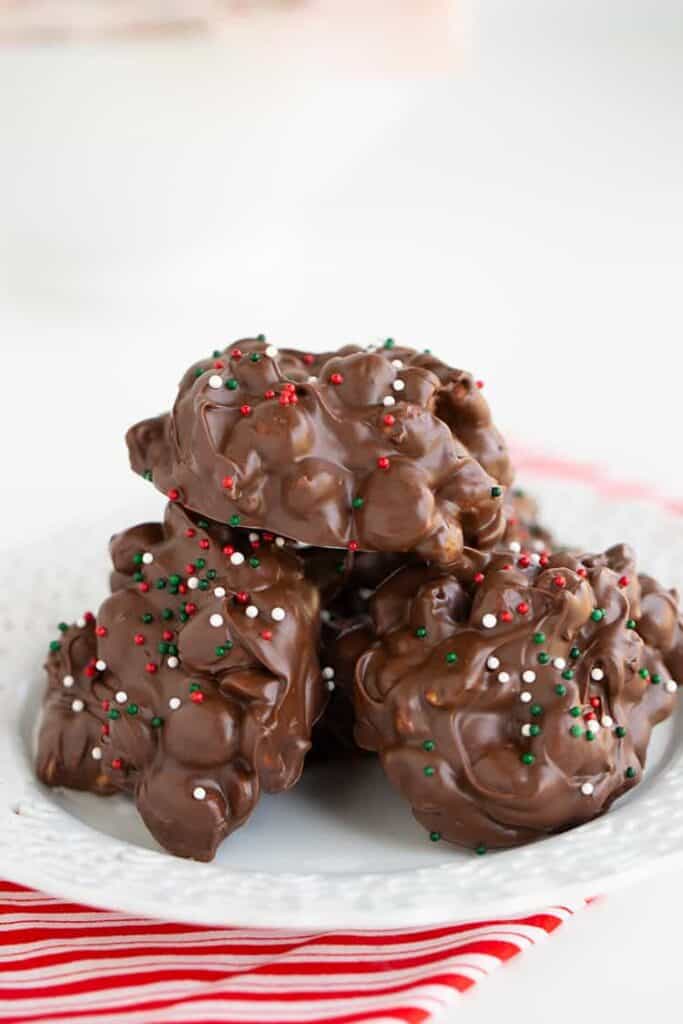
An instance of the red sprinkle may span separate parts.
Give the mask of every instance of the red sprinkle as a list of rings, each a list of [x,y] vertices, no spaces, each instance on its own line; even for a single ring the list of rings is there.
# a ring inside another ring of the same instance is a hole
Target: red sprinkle
[[[235,550],[233,546],[231,545],[225,545],[222,550],[224,555],[229,556],[233,554]]]
[[[104,723],[106,724],[102,724],[100,729],[101,735],[105,736],[109,735],[109,728],[108,724]],[[107,704],[107,709],[108,707],[108,702],[106,702]]]
[[[263,532],[262,537],[265,542],[269,542],[273,541],[275,535],[269,532]]]
[[[145,593],[147,593],[150,589],[150,585],[148,582],[144,581],[139,584],[139,588],[140,592]]]
[[[172,640],[174,635],[172,631],[168,630],[164,630],[162,634],[162,639],[167,642],[171,641]]]
[[[387,426],[393,426],[395,422],[395,417],[389,413],[383,416],[383,423]]]
[[[273,635],[271,630],[262,630],[261,635],[262,639],[266,641],[270,641],[272,639],[272,635]]]
[[[170,501],[174,502],[179,501],[180,497],[180,491],[176,488],[171,488],[168,492],[167,496]]]
[[[109,700],[106,700],[102,701],[102,708],[104,711],[108,711],[110,706],[110,702]]]
[[[526,602],[520,602],[517,606],[517,610],[519,614],[524,615],[529,612],[529,604]]]
[[[106,627],[102,625],[96,627],[95,632],[98,637],[103,637],[107,636],[107,632],[108,632]]]
[[[598,709],[600,706],[600,698],[596,696],[595,696],[590,699],[590,703],[593,708]]]
[[[222,486],[227,489],[232,488],[234,483],[234,478],[231,476],[225,476],[222,480]]]
[[[145,671],[149,674],[155,674],[158,668],[157,664],[153,662],[148,662],[145,667]]]
[[[618,581],[618,585],[623,588],[628,586],[630,582],[629,576],[623,575]]]
[[[331,384],[336,385],[340,385],[343,383],[344,379],[343,375],[339,372],[335,372],[330,375],[329,380]]]
[[[190,694],[190,700],[195,703],[199,703],[203,702],[205,698],[203,692],[199,691],[195,691]]]
[[[305,354],[303,357],[303,362],[307,365],[311,365],[314,361],[314,356],[311,354]]]
[[[185,536],[188,538],[193,538],[196,534],[196,530],[193,528],[188,528],[185,532]]]
[[[223,369],[225,364],[224,363],[224,362],[220,360],[216,360],[213,365],[215,369]]]
[[[477,380],[476,383],[477,388],[482,389],[484,386],[484,381],[482,380]]]
[[[587,576],[587,571],[585,567],[581,566],[576,571],[577,575],[581,577],[582,578],[586,578]]]
[[[512,565],[508,563],[506,564],[505,564],[501,567],[501,571],[509,571],[512,569]]]
[[[558,575],[553,578],[553,585],[559,589],[563,589],[566,585],[566,579],[563,575]]]
[[[238,348],[234,348],[231,353],[231,357],[236,360],[239,360],[242,356],[243,355],[242,351]]]
[[[499,616],[500,620],[504,622],[508,622],[512,621],[513,617],[512,613],[508,610],[504,610]]]
[[[388,457],[382,456],[377,459],[377,464],[379,468],[384,470],[388,470],[390,466],[390,461]]]
[[[185,567],[185,571],[186,575],[191,576],[195,573],[196,566],[192,563],[188,563]]]
[[[134,643],[139,646],[144,644],[145,638],[143,634],[137,633],[134,637]]]
[[[242,416],[248,416],[251,412],[251,406],[247,404],[243,404],[240,408],[240,412]]]
[[[237,602],[241,604],[245,604],[249,602],[249,593],[242,591],[236,593],[235,598]]]
[[[482,572],[478,572],[474,575],[473,579],[476,584],[479,584],[483,582],[485,577],[483,573]]]
[[[93,613],[89,611],[87,611],[83,614],[83,618],[86,623],[90,623],[94,621],[95,617]]]
[[[204,550],[208,550],[210,546],[210,541],[206,538],[204,538],[199,541],[199,545],[200,549]]]
[[[93,665],[89,665],[84,669],[85,675],[89,678],[94,678],[97,673],[96,669]]]
[[[269,389],[265,391],[264,396],[265,399],[273,399],[275,396],[275,391],[271,389]]]
[[[359,546],[358,542],[354,540],[350,541],[349,541],[347,546],[350,551],[354,552],[358,550]]]
[[[526,555],[522,555],[518,560],[518,566],[522,568],[528,568],[531,563],[530,558]]]
[[[192,602],[186,602],[184,609],[186,613],[191,616],[197,612],[197,605]]]
[[[549,560],[549,558],[547,554],[544,553],[540,556],[539,561],[539,565],[543,567],[544,567],[548,564]]]
[[[111,765],[113,769],[117,770],[122,768],[122,760],[119,758],[116,758],[112,759]]]

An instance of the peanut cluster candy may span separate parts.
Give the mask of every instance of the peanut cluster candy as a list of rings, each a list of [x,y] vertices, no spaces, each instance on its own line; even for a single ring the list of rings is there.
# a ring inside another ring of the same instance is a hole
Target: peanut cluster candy
[[[180,856],[210,861],[222,839],[246,821],[262,790],[277,792],[289,788],[299,779],[314,723],[321,713],[327,696],[318,661],[319,625],[319,591],[305,579],[299,557],[274,542],[248,540],[249,535],[189,514],[177,505],[168,505],[164,523],[142,524],[112,538],[113,592],[94,617],[89,615],[64,631],[48,655],[48,680],[38,741],[37,771],[45,783],[103,792],[130,791],[146,825],[162,846]]]
[[[291,371],[286,375],[276,349],[257,339],[244,340],[217,357],[195,364],[184,374],[172,412],[135,425],[127,436],[132,465],[172,499],[201,514],[232,525],[267,530],[313,546],[397,553],[412,552],[421,558],[449,564],[459,558],[465,545],[486,549],[494,545],[504,533],[503,486],[471,453],[436,410],[447,400],[458,409],[466,435],[498,466],[507,466],[506,457],[493,458],[499,443],[483,398],[463,379],[446,392],[438,375],[417,361],[406,363],[377,352],[355,352],[326,359],[318,374],[304,380],[291,372],[292,356],[282,361]]]
[[[362,747],[378,751],[390,780],[412,806],[414,815],[436,841],[441,838],[479,850],[516,845],[584,822],[607,810],[613,800],[640,781],[652,727],[672,713],[677,686],[672,675],[683,670],[683,640],[677,594],[666,590],[648,577],[638,577],[631,550],[620,545],[600,555],[495,553],[491,558],[474,554],[469,565],[444,574],[434,567],[410,567],[390,578],[371,601],[376,644],[360,657],[356,671],[356,738]]]

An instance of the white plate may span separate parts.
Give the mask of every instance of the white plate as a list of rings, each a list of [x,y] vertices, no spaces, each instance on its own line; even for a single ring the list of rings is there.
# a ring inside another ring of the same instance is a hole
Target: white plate
[[[290,794],[263,798],[249,824],[227,840],[211,866],[177,859],[161,851],[146,832],[128,800],[46,790],[33,779],[31,764],[32,737],[42,684],[41,655],[59,619],[75,617],[87,606],[95,607],[104,594],[106,527],[75,529],[23,553],[6,565],[0,616],[2,721],[0,725],[0,876],[77,901],[139,914],[207,924],[318,929],[403,927],[527,910],[536,903],[557,902],[598,894],[683,856],[683,804],[682,713],[656,730],[645,780],[606,816],[568,833],[523,848],[477,857],[442,844],[434,846],[387,783],[374,759],[360,758],[350,765],[314,765]],[[670,585],[683,582],[683,520],[651,502],[611,500],[585,484],[532,479],[533,489],[542,498],[544,515],[562,539],[596,549],[624,539],[638,545],[642,567]],[[119,518],[119,526],[137,521],[135,510]]]

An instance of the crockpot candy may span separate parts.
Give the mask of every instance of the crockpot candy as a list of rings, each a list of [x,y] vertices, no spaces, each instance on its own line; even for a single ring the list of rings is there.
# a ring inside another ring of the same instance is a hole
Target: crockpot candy
[[[441,838],[479,850],[515,845],[580,824],[607,810],[613,800],[640,781],[652,726],[672,713],[677,685],[670,673],[683,669],[683,645],[677,597],[647,577],[638,577],[630,549],[620,545],[599,556],[560,554],[512,558],[508,552],[494,554],[486,565],[481,554],[455,572],[441,573],[435,568],[409,568],[393,576],[374,597],[372,612],[378,643],[360,658],[356,672],[356,737],[361,746],[378,751],[390,780],[411,804],[416,817],[435,841]]]
[[[442,386],[437,374],[420,365],[405,365],[377,352],[357,352],[328,359],[317,376],[305,381],[287,379],[279,363],[277,350],[257,339],[242,341],[218,356],[193,365],[183,377],[172,412],[136,425],[127,434],[132,466],[175,501],[212,518],[238,526],[271,530],[295,540],[316,546],[394,552],[414,551],[422,558],[448,564],[460,557],[464,545],[490,549],[504,532],[503,486],[482,467],[434,410]]]
[[[247,819],[262,789],[272,793],[289,788],[300,776],[314,723],[322,711],[327,696],[318,661],[319,602],[317,589],[304,578],[301,562],[293,551],[193,516],[176,505],[168,505],[164,523],[142,524],[112,538],[113,592],[97,613],[64,630],[48,655],[48,683],[38,741],[37,772],[45,783],[99,791],[130,790],[145,824],[162,846],[177,855],[210,861],[220,841]]]

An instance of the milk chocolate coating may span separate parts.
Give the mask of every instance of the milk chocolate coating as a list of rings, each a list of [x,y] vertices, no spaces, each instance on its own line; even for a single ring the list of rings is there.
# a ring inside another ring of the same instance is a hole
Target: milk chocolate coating
[[[299,779],[314,723],[327,699],[318,661],[319,601],[317,589],[305,579],[299,558],[292,552],[264,542],[249,543],[247,534],[197,518],[170,504],[163,523],[142,524],[112,538],[113,591],[94,618],[67,629],[47,660],[48,683],[38,741],[37,772],[43,782],[102,792],[129,790],[145,823],[160,844],[174,854],[210,861],[222,839],[246,821],[262,789],[274,793],[288,788]]]
[[[411,804],[416,818],[433,836],[478,849],[513,846],[578,825],[606,811],[615,799],[640,781],[652,726],[672,713],[676,687],[670,676],[683,668],[683,641],[677,597],[646,577],[637,577],[632,551],[619,545],[604,554],[577,556],[566,553],[511,559],[508,551],[486,558],[473,552],[471,565],[443,574],[434,567],[411,567],[391,577],[371,601],[377,643],[359,659],[356,671],[356,738],[360,745],[379,752],[389,779]]]
[[[184,374],[172,413],[139,423],[128,431],[127,438],[133,470],[151,476],[157,487],[200,514],[231,524],[269,530],[314,546],[389,552],[414,552],[424,559],[449,564],[459,557],[465,544],[482,549],[493,547],[505,531],[502,488],[437,414],[439,404],[447,403],[454,424],[460,422],[467,437],[484,451],[490,434],[491,461],[507,467],[506,458],[493,456],[499,445],[484,399],[466,374],[445,391],[437,374],[418,363],[396,365],[380,352],[358,352],[329,358],[314,379],[292,381],[285,376],[276,351],[258,339],[246,339],[219,356],[196,364]]]

